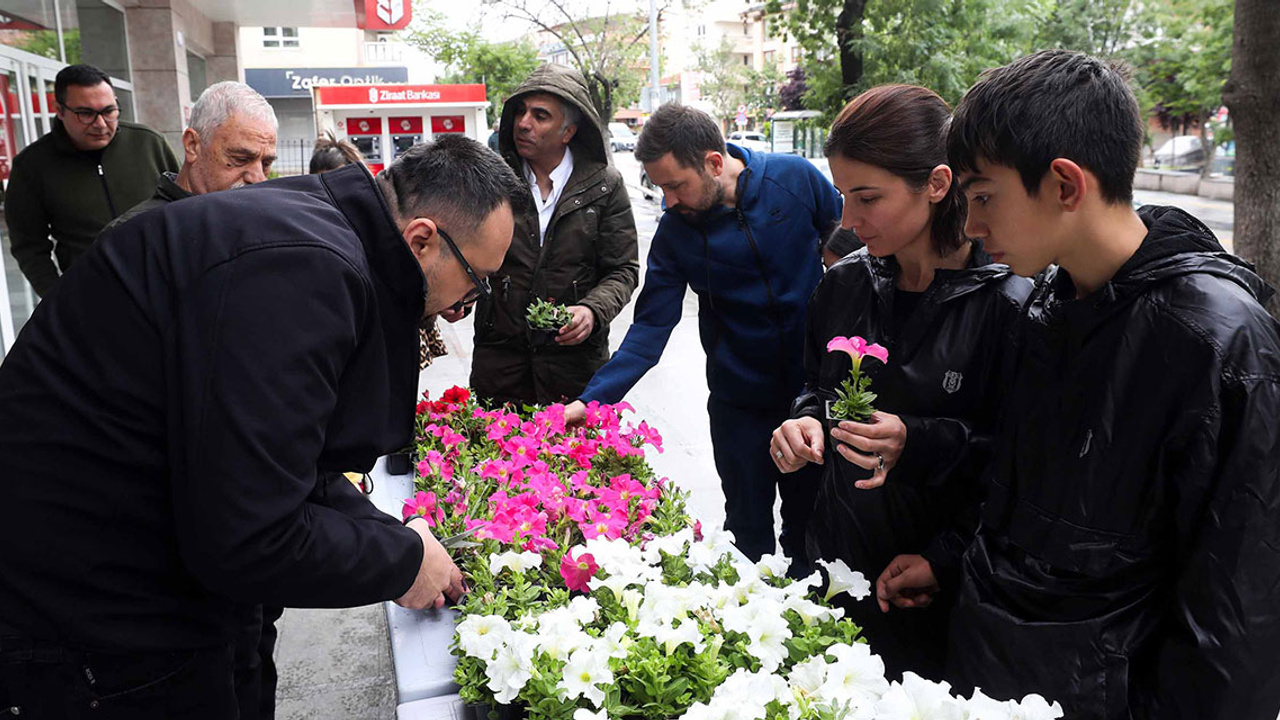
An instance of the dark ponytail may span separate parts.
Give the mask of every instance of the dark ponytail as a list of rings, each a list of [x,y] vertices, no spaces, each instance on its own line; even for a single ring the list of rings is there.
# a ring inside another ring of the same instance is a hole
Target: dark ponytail
[[[911,85],[884,85],[869,90],[852,99],[837,116],[825,145],[827,157],[836,155],[882,168],[901,178],[917,193],[925,188],[934,167],[947,164],[946,137],[951,118],[950,108],[944,100],[931,90]],[[931,240],[935,253],[945,258],[965,243],[964,229],[967,211],[966,200],[954,178],[945,197],[935,205],[931,226]]]

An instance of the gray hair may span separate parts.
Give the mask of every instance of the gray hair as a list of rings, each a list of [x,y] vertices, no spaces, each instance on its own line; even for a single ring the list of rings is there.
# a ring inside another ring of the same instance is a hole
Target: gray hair
[[[561,130],[564,130],[571,126],[579,126],[582,120],[582,113],[575,103],[562,98],[560,103],[564,117]]]
[[[238,114],[256,120],[269,121],[273,129],[278,129],[278,121],[271,105],[256,91],[247,85],[236,81],[223,81],[210,86],[202,92],[192,109],[189,123],[189,127],[199,135],[202,143],[207,143],[216,131],[234,115]]]

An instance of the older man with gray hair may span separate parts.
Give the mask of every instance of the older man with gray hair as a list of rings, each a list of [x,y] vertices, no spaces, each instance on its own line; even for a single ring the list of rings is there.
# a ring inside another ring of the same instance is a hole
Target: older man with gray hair
[[[260,94],[247,85],[232,80],[209,86],[198,98],[183,136],[184,161],[179,173],[165,172],[158,178],[155,194],[118,217],[104,228],[104,233],[145,212],[183,198],[242,187],[265,181],[276,158],[277,119],[271,106]],[[240,720],[271,720],[274,716],[277,675],[273,657],[277,633],[274,622],[283,614],[283,608],[259,605],[241,605],[236,612],[237,633],[234,644],[234,681]]]
[[[230,189],[265,181],[276,158],[277,119],[271,106],[260,94],[247,85],[233,81],[224,81],[211,86],[202,93],[193,107],[189,124],[182,137],[184,156],[183,165],[178,173],[164,172],[158,180],[155,195],[116,218],[104,230],[110,229],[148,210],[182,198]]]

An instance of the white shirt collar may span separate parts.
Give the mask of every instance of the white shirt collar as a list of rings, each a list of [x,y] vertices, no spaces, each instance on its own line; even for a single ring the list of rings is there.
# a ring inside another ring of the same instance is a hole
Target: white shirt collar
[[[551,190],[546,199],[542,199],[541,190],[538,186],[536,175],[527,161],[523,163],[525,177],[530,186],[533,197],[535,208],[538,212],[540,231],[540,244],[545,238],[545,234],[560,198],[574,168],[573,155],[570,148],[566,145],[564,156],[559,165],[548,175],[551,182]]]

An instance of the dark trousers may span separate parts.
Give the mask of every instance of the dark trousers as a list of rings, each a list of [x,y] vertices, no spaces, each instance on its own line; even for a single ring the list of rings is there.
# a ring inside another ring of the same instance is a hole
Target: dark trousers
[[[792,474],[782,474],[771,459],[769,447],[773,430],[790,417],[788,407],[769,409],[745,408],[717,401],[713,397],[708,404],[714,459],[726,500],[725,529],[734,533],[737,547],[750,559],[757,560],[763,555],[775,551],[773,512],[776,491],[782,498],[781,514],[782,528],[778,540],[783,552],[794,561],[789,575],[800,577],[808,574],[809,566],[804,547],[805,532],[813,509],[822,469],[812,464]]]
[[[278,635],[275,624],[282,615],[284,607],[262,606],[262,628],[259,646],[259,655],[261,666],[260,677],[261,679],[258,720],[274,720],[278,674],[274,658],[274,651]]]
[[[267,606],[239,606],[236,611],[237,633],[234,643],[234,685],[240,720],[273,720],[276,700],[277,672],[273,656],[277,635],[275,624],[283,612],[283,608]]]
[[[0,638],[0,716],[12,716],[26,720],[65,720],[96,719],[125,720],[236,720],[238,713],[233,683],[233,655],[231,646],[167,652],[124,654],[91,653],[19,638]]]

